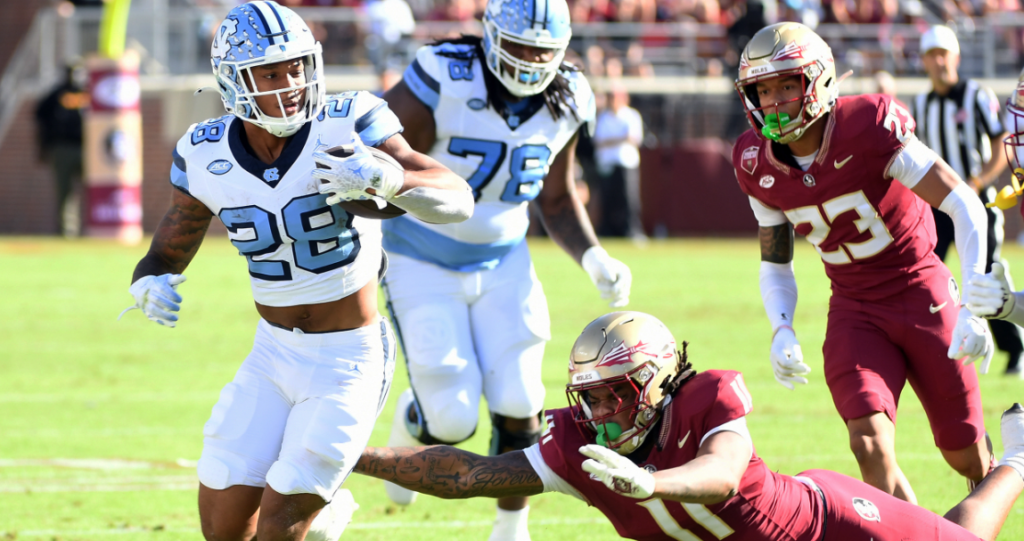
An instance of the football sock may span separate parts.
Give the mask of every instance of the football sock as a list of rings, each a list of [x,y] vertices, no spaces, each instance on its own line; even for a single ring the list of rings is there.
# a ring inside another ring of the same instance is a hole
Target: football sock
[[[490,536],[488,541],[530,541],[528,526],[528,521],[529,505],[521,510],[512,511],[496,508],[497,516]]]
[[[1001,420],[1001,427],[1004,449],[1004,457],[998,464],[1012,467],[1024,480],[1024,408],[1019,404],[1015,404],[1004,413]]]

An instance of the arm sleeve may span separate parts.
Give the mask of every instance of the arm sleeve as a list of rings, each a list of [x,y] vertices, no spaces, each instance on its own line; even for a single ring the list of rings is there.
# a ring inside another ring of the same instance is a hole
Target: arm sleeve
[[[700,446],[713,434],[725,431],[733,432],[741,436],[750,448],[751,457],[753,453],[753,443],[746,423],[745,416],[740,418],[728,421],[708,431],[701,439]],[[547,486],[545,482],[545,487]]]
[[[995,137],[1003,133],[1004,129],[1000,119],[1000,106],[997,98],[991,89],[984,87],[980,87],[975,95],[976,115],[979,121],[979,126],[984,133],[990,137]]]
[[[403,80],[412,93],[431,111],[436,110],[440,99],[440,86],[438,74],[439,70],[438,61],[431,47],[427,46],[419,49],[414,60],[407,68],[403,74]]]
[[[546,464],[540,449],[540,444],[535,444],[524,450],[524,452],[531,465],[543,482],[544,488],[544,492],[557,492],[572,496],[582,501],[586,501],[579,492],[563,479],[552,469]]]
[[[964,183],[960,183],[941,203],[939,209],[949,215],[954,223],[955,243],[961,263],[961,283],[967,284],[975,275],[985,273],[987,246],[987,238],[984,232],[987,230],[987,216],[983,205],[977,195]]]
[[[179,153],[176,146],[172,152],[173,160],[170,173],[170,181],[173,186],[184,193],[190,195],[189,188],[189,183],[187,173],[187,165],[186,161]]]
[[[914,188],[940,157],[934,151],[929,148],[914,135],[893,160],[886,172],[886,176],[897,180],[909,189]]]
[[[750,205],[757,220],[760,227],[773,227],[785,224],[788,220],[784,213],[780,210],[768,207],[752,196],[748,196]]]
[[[367,92],[360,92],[356,94],[353,107],[355,118],[354,129],[364,144],[370,147],[375,147],[379,146],[392,136],[403,131],[401,123],[397,117],[383,100]]]
[[[796,305],[798,298],[798,291],[792,262],[786,263],[774,263],[762,260],[759,275],[760,289],[764,307],[773,331],[784,325],[792,325]]]

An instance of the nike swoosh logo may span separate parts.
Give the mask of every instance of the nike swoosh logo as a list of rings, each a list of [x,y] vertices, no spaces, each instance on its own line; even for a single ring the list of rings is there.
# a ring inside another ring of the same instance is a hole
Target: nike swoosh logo
[[[845,164],[851,160],[853,156],[851,155],[845,159],[841,161],[835,161],[834,164],[835,168],[838,169],[842,168]]]
[[[684,446],[691,432],[692,431],[688,431],[686,435],[681,439],[678,442],[678,447],[681,448]]]
[[[933,305],[929,305],[929,309],[932,314],[934,314],[941,310],[948,302],[948,301],[937,306]]]

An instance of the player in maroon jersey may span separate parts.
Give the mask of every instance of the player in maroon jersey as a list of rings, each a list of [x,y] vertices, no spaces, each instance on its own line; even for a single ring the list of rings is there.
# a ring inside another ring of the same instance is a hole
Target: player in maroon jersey
[[[984,272],[986,216],[982,204],[951,168],[914,136],[914,119],[899,102],[885,95],[838,97],[838,81],[830,49],[813,31],[798,23],[779,23],[758,31],[743,51],[736,86],[753,128],[741,136],[734,147],[733,162],[741,189],[747,194],[758,222],[761,247],[760,289],[773,333],[770,356],[776,379],[791,390],[809,372],[792,325],[798,292],[792,266],[794,230],[807,238],[821,256],[832,287],[826,336],[823,348],[825,378],[839,414],[847,425],[850,443],[865,482],[912,503],[917,499],[896,461],[894,443],[897,406],[905,382],[910,381],[928,416],[935,441],[947,463],[974,484],[991,469],[990,445],[985,434],[978,380],[973,368],[953,359],[982,360],[981,371],[985,373],[994,349],[986,324],[961,306],[956,281],[933,252],[936,236],[929,204],[951,215],[965,280]]]
[[[418,491],[446,498],[528,496],[551,490],[571,495],[603,511],[622,537],[644,540],[712,541],[720,539],[813,541],[854,541],[994,539],[1024,485],[1024,409],[1017,405],[1003,416],[1004,461],[966,499],[943,517],[880,491],[860,481],[826,470],[811,470],[794,477],[771,472],[756,454],[745,421],[753,403],[739,372],[719,370],[696,373],[668,329],[654,317],[636,312],[617,312],[600,317],[588,325],[571,349],[567,390],[571,407],[547,411],[547,428],[539,443],[525,450],[497,456],[481,456],[449,446],[366,449],[354,470]]]

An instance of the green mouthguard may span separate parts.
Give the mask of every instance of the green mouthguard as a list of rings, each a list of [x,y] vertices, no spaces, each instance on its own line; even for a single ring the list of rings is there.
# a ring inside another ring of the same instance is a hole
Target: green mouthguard
[[[778,141],[781,137],[781,128],[791,121],[790,116],[786,113],[779,113],[776,115],[766,115],[765,120],[765,124],[762,128],[761,132],[763,136],[773,141]]]
[[[596,441],[597,444],[606,447],[610,447],[609,443],[621,436],[623,430],[617,423],[611,422],[598,425],[596,427],[598,434]]]

